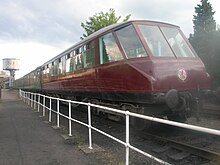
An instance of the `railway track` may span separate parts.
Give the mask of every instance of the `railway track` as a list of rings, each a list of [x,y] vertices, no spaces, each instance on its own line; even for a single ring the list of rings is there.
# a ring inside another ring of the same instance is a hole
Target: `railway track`
[[[150,140],[157,145],[154,145],[151,149],[147,149],[151,152],[152,150],[153,155],[157,157],[162,157],[166,161],[172,164],[220,164],[220,138],[217,136],[209,135],[177,128],[170,126],[160,126],[164,128],[159,128],[156,130],[152,130],[147,133],[145,132],[139,132],[140,137],[148,141]]]
[[[220,106],[215,104],[205,104],[204,106],[203,104],[203,109],[199,112],[202,114],[211,116],[216,117],[220,117]]]
[[[189,144],[179,141],[168,138],[163,137],[159,136],[153,134],[145,133],[146,136],[150,136],[155,139],[161,141],[168,143],[169,147],[166,147],[168,150],[170,146],[171,147],[182,151],[182,153],[183,157],[179,157],[180,159],[183,158],[182,159],[189,155],[190,154],[192,154],[209,160],[214,161],[218,161],[219,164],[220,162],[220,152],[219,152],[213,151],[205,148],[194,146],[196,145]],[[188,154],[184,154],[187,153],[189,153]],[[219,150],[220,151],[220,147]],[[184,156],[185,155],[185,157]]]

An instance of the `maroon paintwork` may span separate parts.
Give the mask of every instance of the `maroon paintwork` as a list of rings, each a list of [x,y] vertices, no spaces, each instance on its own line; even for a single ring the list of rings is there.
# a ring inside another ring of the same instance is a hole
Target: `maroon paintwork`
[[[208,75],[205,70],[205,68],[201,61],[197,58],[193,59],[186,59],[188,60],[181,59],[175,60],[177,59],[161,60],[162,59],[153,60],[154,64],[154,74],[156,81],[154,84],[154,91],[167,91],[170,89],[178,89],[178,91],[188,91],[200,88],[201,89],[208,89],[210,81]],[[178,70],[180,69],[185,69],[186,71],[187,76],[186,80],[182,81],[178,76]]]
[[[115,93],[119,92],[126,93],[136,93],[149,94],[161,92],[166,92],[171,89],[176,89],[179,91],[192,91],[196,89],[209,89],[209,78],[204,66],[200,59],[196,56],[195,58],[185,58],[167,57],[163,58],[159,57],[153,57],[146,44],[147,43],[142,42],[145,48],[149,55],[148,57],[137,58],[133,59],[126,59],[119,61],[96,66],[92,68],[88,69],[83,69],[71,74],[66,76],[62,76],[54,80],[43,83],[43,89],[46,90],[62,91],[93,92],[108,92]],[[182,80],[178,77],[178,73],[179,69],[184,69],[186,72],[186,80]],[[96,62],[99,61],[99,53],[100,52],[96,51]],[[160,23],[148,22],[143,23],[153,25],[157,25]],[[165,24],[166,27],[171,25]],[[131,22],[135,24],[139,22],[137,22]],[[139,37],[143,42],[143,38]],[[97,39],[95,39],[97,44]],[[98,49],[98,46],[95,48]]]
[[[90,40],[94,40],[96,44],[95,51],[95,60],[96,66],[91,68],[85,68],[71,73],[53,77],[49,75],[43,75],[42,89],[48,92],[59,93],[59,92],[68,94],[72,93],[79,94],[85,94],[88,98],[93,96],[100,99],[108,100],[108,97],[104,98],[103,93],[110,93],[114,99],[118,100],[117,96],[119,92],[128,102],[132,102],[133,98],[138,96],[140,93],[142,100],[147,99],[146,95],[150,95],[160,93],[166,93],[171,89],[175,89],[178,91],[193,91],[199,89],[209,89],[210,80],[203,64],[194,51],[191,46],[190,46],[196,57],[192,58],[164,57],[154,57],[144,39],[141,35],[139,30],[136,25],[140,23],[142,24],[158,26],[158,25],[180,29],[179,27],[164,23],[148,21],[130,21],[101,31],[94,34],[84,41]],[[135,27],[141,41],[148,56],[130,59],[126,58],[122,48],[119,43],[118,39],[116,37],[117,44],[118,44],[124,59],[116,62],[107,63],[101,65],[99,59],[99,37],[109,32],[114,32],[115,29],[122,28],[130,23]],[[181,80],[178,76],[179,69],[184,69],[186,76],[184,80]],[[83,44],[82,40],[80,43],[72,47],[73,48]],[[42,67],[48,64],[52,60],[42,66]],[[130,97],[125,97],[128,93]],[[65,51],[62,55],[66,55]],[[61,54],[58,58],[62,57]]]
[[[103,65],[103,66],[86,70],[81,73],[75,73],[73,77],[69,78],[69,75],[68,77],[52,81],[52,82],[43,83],[43,89],[48,90],[68,90],[79,91],[83,90],[88,91],[111,92],[109,91],[116,92],[116,91],[123,92],[165,92],[171,89],[177,89],[182,91],[189,90],[193,90],[197,88],[205,89],[209,89],[209,80],[206,72],[204,66],[200,60],[196,58],[191,60],[187,60],[181,59],[177,60],[173,58],[167,59],[154,59],[150,60],[146,57],[147,58],[136,59],[132,59],[125,61],[117,62],[114,64],[111,63]],[[182,69],[182,68],[186,70],[187,74],[187,78],[185,81],[181,81],[178,77],[178,69]]]

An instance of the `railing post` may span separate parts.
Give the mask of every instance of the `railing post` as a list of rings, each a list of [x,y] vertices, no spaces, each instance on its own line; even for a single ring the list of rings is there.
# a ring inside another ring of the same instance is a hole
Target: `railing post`
[[[30,93],[30,99],[31,109],[32,107],[32,102],[33,104],[32,97],[32,93]]]
[[[19,90],[20,92],[20,97],[23,101],[23,97],[21,89]]]
[[[26,91],[25,94],[25,103],[28,104],[28,96]]]
[[[92,146],[92,141],[91,128],[91,106],[89,102],[88,104],[88,121],[89,135],[89,149],[93,149]]]
[[[45,95],[43,95],[43,116],[45,116]]]
[[[31,99],[32,103],[31,101],[31,107],[34,108],[34,93],[31,93]]]
[[[22,89],[21,91],[22,101],[24,101],[24,95]]]
[[[25,101],[25,92],[23,90],[22,93],[23,99],[21,100]]]
[[[33,93],[31,93],[31,108],[33,108]]]
[[[29,106],[31,106],[31,93],[29,91]]]
[[[30,105],[30,93],[28,91],[28,105]]]
[[[71,119],[71,100],[69,100],[69,136],[72,136],[72,133],[71,122],[72,124]]]
[[[60,122],[59,113],[60,115],[59,108],[59,98],[57,98],[57,127],[60,127]]]
[[[31,108],[33,108],[33,93],[31,93]]]
[[[33,108],[33,95],[34,97],[33,93],[29,93],[31,94],[31,108]]]
[[[50,96],[50,100],[49,111],[49,122],[51,122],[51,102],[52,100]]]
[[[126,111],[126,165],[129,165],[129,144],[130,146],[129,141],[129,111]]]
[[[38,92],[38,113],[40,109],[40,94]]]
[[[21,89],[19,89],[19,94],[20,98],[22,98]]]
[[[34,93],[32,93],[32,97],[33,101],[32,100],[33,104],[33,110],[34,108]]]
[[[34,109],[36,109],[36,93],[34,93]]]

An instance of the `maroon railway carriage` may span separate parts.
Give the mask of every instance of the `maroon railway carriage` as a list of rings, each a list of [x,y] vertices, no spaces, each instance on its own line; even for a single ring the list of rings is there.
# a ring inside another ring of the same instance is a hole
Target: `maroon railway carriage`
[[[165,23],[149,21],[129,21],[122,23],[112,25],[102,29],[86,38],[41,66],[42,70],[42,90],[47,93],[54,94],[70,99],[79,100],[88,100],[93,103],[109,105],[114,107],[118,107],[140,113],[162,117],[163,116],[179,121],[184,121],[186,118],[186,114],[192,110],[195,101],[197,97],[198,91],[209,89],[210,79],[208,74],[205,69],[204,65],[195,52],[183,34],[178,26]]]

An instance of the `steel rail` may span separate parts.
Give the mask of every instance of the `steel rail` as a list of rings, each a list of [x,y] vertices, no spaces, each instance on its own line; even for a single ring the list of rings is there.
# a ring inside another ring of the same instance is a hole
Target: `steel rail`
[[[174,140],[163,137],[158,136],[153,134],[148,133],[144,133],[144,135],[149,136],[150,136],[161,141],[167,142],[170,143],[171,147],[174,148],[179,149],[181,150],[190,152],[190,153],[198,156],[201,157],[206,158],[204,159],[215,160],[220,161],[220,153],[213,151],[198,147],[188,144]]]

